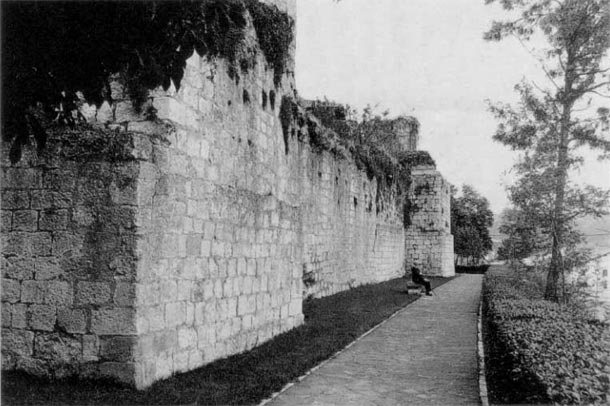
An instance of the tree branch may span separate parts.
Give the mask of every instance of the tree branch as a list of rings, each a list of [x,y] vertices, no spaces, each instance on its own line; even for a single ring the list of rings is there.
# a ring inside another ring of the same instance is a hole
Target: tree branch
[[[545,74],[547,77],[555,87],[558,90],[562,89],[560,87],[555,81],[552,76],[547,69],[541,59],[534,54],[533,51],[526,46],[525,43],[518,35],[512,34],[519,42],[522,46],[532,57],[538,61]]]
[[[610,94],[605,94],[599,93],[599,92],[595,90],[591,90],[590,92],[589,90],[589,93],[593,93],[599,96],[605,98],[609,98],[610,100]]]

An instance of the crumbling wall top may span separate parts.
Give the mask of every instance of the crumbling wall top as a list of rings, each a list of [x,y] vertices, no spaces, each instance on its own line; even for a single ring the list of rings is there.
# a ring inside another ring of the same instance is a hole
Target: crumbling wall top
[[[296,17],[296,0],[259,0],[264,3],[276,5],[280,10],[285,12],[291,16],[294,20]]]

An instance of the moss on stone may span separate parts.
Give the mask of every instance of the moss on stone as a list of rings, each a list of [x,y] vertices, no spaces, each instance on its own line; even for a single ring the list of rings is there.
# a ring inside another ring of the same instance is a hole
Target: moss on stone
[[[58,158],[70,161],[81,162],[101,161],[110,162],[133,161],[137,159],[133,153],[134,147],[133,133],[122,131],[96,127],[85,125],[80,125],[72,129],[68,129],[60,126],[49,129],[48,147],[43,154],[50,159],[54,159]]]

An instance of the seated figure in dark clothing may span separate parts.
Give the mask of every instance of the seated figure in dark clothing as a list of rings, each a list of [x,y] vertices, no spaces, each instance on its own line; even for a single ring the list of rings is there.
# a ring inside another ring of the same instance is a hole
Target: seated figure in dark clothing
[[[412,282],[416,284],[422,285],[424,286],[426,291],[426,295],[430,296],[432,295],[431,290],[431,285],[429,280],[423,277],[420,270],[416,267],[412,267],[411,270],[411,274]]]

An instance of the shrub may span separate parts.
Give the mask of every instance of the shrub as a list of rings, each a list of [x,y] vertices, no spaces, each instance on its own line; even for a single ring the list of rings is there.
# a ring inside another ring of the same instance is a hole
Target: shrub
[[[455,267],[456,274],[457,273],[478,274],[485,274],[488,270],[490,266],[491,265],[485,264],[480,264],[482,265],[459,266],[459,265]]]
[[[563,404],[607,404],[610,400],[610,354],[608,325],[592,319],[586,312],[576,306],[564,305],[542,300],[542,294],[537,284],[532,283],[524,273],[519,278],[505,272],[491,271],[486,274],[484,288],[485,339],[491,400],[498,403],[551,402]]]

